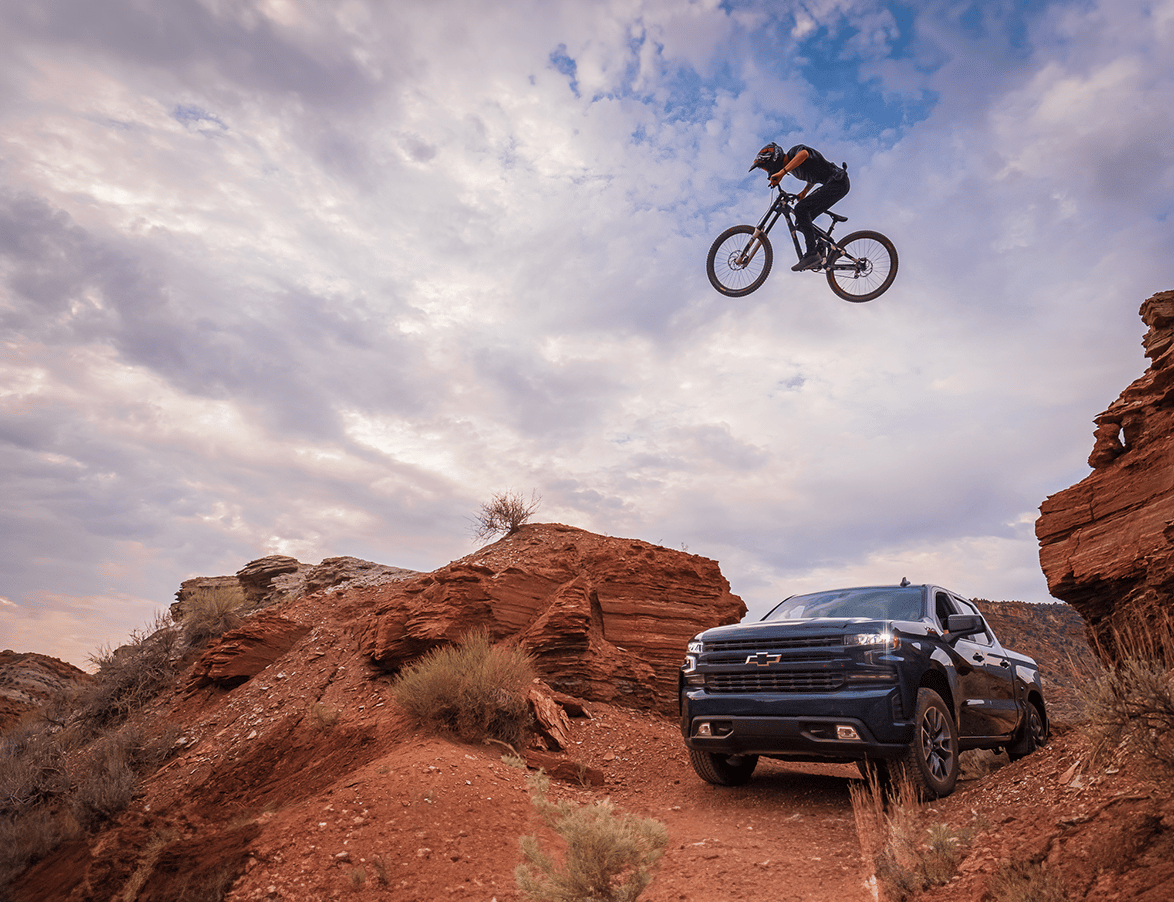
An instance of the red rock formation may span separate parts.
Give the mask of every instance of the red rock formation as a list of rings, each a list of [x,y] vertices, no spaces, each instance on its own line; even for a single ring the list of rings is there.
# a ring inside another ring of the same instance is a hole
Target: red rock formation
[[[341,589],[378,585],[419,575],[417,571],[383,565],[348,556],[323,559],[318,565],[304,564],[291,557],[276,555],[251,561],[234,576],[199,577],[183,581],[170,608],[172,620],[182,622],[187,602],[197,593],[203,591],[221,591],[240,592],[247,607],[251,609],[268,607],[280,601],[294,599],[326,589]]]
[[[269,606],[284,597],[281,582],[283,577],[287,580],[298,575],[309,566],[301,563],[292,557],[281,555],[272,555],[250,562],[235,574],[245,594],[249,607],[256,608]]]
[[[272,611],[263,611],[251,616],[239,627],[229,631],[211,644],[192,669],[188,684],[189,691],[213,685],[223,688],[232,688],[248,680],[286,654],[300,638],[310,631],[310,626],[290,620]]]
[[[48,706],[56,696],[89,683],[93,677],[71,664],[49,656],[33,653],[18,653],[11,650],[0,651],[0,733],[17,724],[25,717]]]
[[[1108,409],[1096,417],[1095,445],[1088,462],[1095,470],[1080,483],[1045,499],[1036,526],[1041,565],[1052,595],[1072,604],[1088,622],[1090,637],[1112,659],[1117,632],[1148,631],[1147,624],[1170,617],[1174,575],[1174,291],[1164,291],[1144,301],[1139,312],[1149,329],[1142,342],[1151,365]]]
[[[419,578],[372,590],[370,619],[358,625],[364,650],[377,665],[392,671],[434,647],[455,641],[471,630],[486,629],[494,640],[515,639],[533,654],[546,681],[554,688],[582,698],[676,711],[676,674],[688,639],[704,628],[738,621],[747,611],[712,560],[634,540],[605,537],[560,524],[532,524],[465,558]]]

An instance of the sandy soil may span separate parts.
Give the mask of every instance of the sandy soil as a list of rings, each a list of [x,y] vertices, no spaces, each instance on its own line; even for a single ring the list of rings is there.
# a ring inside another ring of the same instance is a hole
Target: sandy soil
[[[512,874],[520,860],[519,837],[535,831],[526,773],[503,762],[500,749],[457,744],[409,734],[400,744],[326,792],[326,802],[260,815],[266,827],[229,899],[329,899],[341,895],[396,900],[520,900]],[[653,885],[640,897],[651,901],[769,897],[776,900],[869,899],[848,794],[853,767],[764,764],[753,785],[729,790],[703,783],[690,768],[674,724],[661,717],[593,704],[594,718],[574,720],[571,757],[603,770],[606,784],[598,789],[554,781],[550,795],[586,804],[607,796],[622,810],[656,818],[668,826],[670,841]],[[307,819],[316,823],[307,836]]]

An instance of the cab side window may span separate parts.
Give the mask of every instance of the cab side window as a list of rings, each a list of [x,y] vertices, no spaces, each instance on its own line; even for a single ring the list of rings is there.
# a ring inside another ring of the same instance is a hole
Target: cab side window
[[[944,634],[947,617],[957,612],[954,608],[948,595],[943,592],[937,592],[935,596],[935,612],[939,627]]]
[[[971,614],[981,616],[981,612],[972,604],[964,600],[955,598],[953,599],[955,607],[957,607],[959,613],[966,614]],[[988,629],[983,632],[971,635],[965,638],[979,645],[990,646],[992,643],[991,635]],[[985,618],[982,619],[985,625]]]

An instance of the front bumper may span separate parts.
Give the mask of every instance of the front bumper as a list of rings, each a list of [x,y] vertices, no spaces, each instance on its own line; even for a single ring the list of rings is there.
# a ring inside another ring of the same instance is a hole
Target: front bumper
[[[901,757],[913,739],[913,724],[903,719],[898,687],[842,692],[825,695],[752,695],[710,694],[703,690],[685,691],[682,696],[680,728],[687,747],[720,754],[851,760]]]

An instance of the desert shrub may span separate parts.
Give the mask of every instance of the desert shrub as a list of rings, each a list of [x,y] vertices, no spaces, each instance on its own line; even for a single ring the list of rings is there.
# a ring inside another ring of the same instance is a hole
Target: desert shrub
[[[1086,721],[1084,728],[1092,742],[1096,756],[1102,759],[1113,754],[1116,749],[1131,750],[1166,772],[1174,771],[1174,673],[1153,659],[1129,658],[1103,672],[1086,690]]]
[[[566,842],[561,862],[542,850],[538,837],[528,836],[521,839],[523,861],[514,872],[517,885],[525,897],[543,902],[633,902],[649,884],[668,840],[667,828],[657,820],[617,812],[609,799],[580,807],[568,800],[553,802],[546,797],[550,781],[540,773],[532,779],[532,802],[541,823],[552,830]]]
[[[48,730],[32,726],[8,732],[0,738],[0,816],[11,816],[36,806],[45,804],[67,793],[70,787],[70,777],[65,768],[63,752]]]
[[[1085,721],[1083,728],[1092,742],[1095,756],[1102,760],[1118,751],[1134,753],[1167,774],[1174,771],[1174,624],[1168,616],[1149,623],[1113,631],[1108,640],[1112,650],[1101,647],[1102,657],[1117,661],[1099,672],[1084,688]]]
[[[131,633],[128,643],[114,650],[104,649],[90,656],[90,660],[97,668],[94,678],[78,698],[77,720],[93,733],[102,732],[117,725],[139,711],[165,688],[171,685],[176,677],[179,635],[164,617],[158,617],[150,630],[137,630]]]
[[[4,896],[4,888],[31,864],[49,853],[70,835],[70,829],[49,807],[43,805],[0,815],[0,897]]]
[[[884,899],[903,902],[930,887],[947,884],[956,875],[964,846],[971,837],[956,835],[944,824],[932,824],[927,828],[922,827],[917,791],[906,774],[888,786],[876,771],[871,771],[866,782],[850,786],[850,796],[862,853],[871,863]]]
[[[127,760],[112,748],[103,748],[93,755],[69,798],[69,805],[71,812],[79,824],[86,829],[102,824],[119,812],[135,797],[136,777]]]
[[[119,729],[100,736],[80,754],[74,772],[74,785],[68,801],[71,812],[80,825],[89,828],[102,823],[119,813],[136,795],[140,777],[154,771],[167,755],[174,742],[176,732],[174,728],[137,720],[122,725]]]
[[[249,606],[242,587],[201,588],[196,589],[184,599],[181,626],[185,644],[191,648],[201,647],[211,640],[240,625]]]
[[[532,492],[529,502],[520,493],[506,492],[494,494],[489,501],[483,504],[475,518],[474,533],[477,538],[482,539],[499,534],[509,535],[515,533],[538,509],[541,498]]]
[[[115,816],[136,796],[138,777],[155,769],[173,747],[177,730],[156,718],[131,717],[174,680],[177,633],[157,621],[154,631],[133,633],[130,644],[113,652],[103,652],[91,659],[99,665],[96,677],[74,695],[57,700],[45,720],[0,735],[0,898],[6,885],[24,869],[82,828],[91,828]]]
[[[435,649],[405,669],[394,683],[393,691],[398,702],[420,726],[452,734],[468,741],[497,740],[515,746],[529,735],[532,721],[528,699],[528,689],[534,677],[533,659],[517,647],[494,647],[486,633],[478,631],[465,636],[459,644]]]
[[[1068,898],[1063,883],[1056,877],[1045,870],[1040,863],[1023,861],[1003,862],[992,878],[988,889],[993,902],[1064,902]]]

